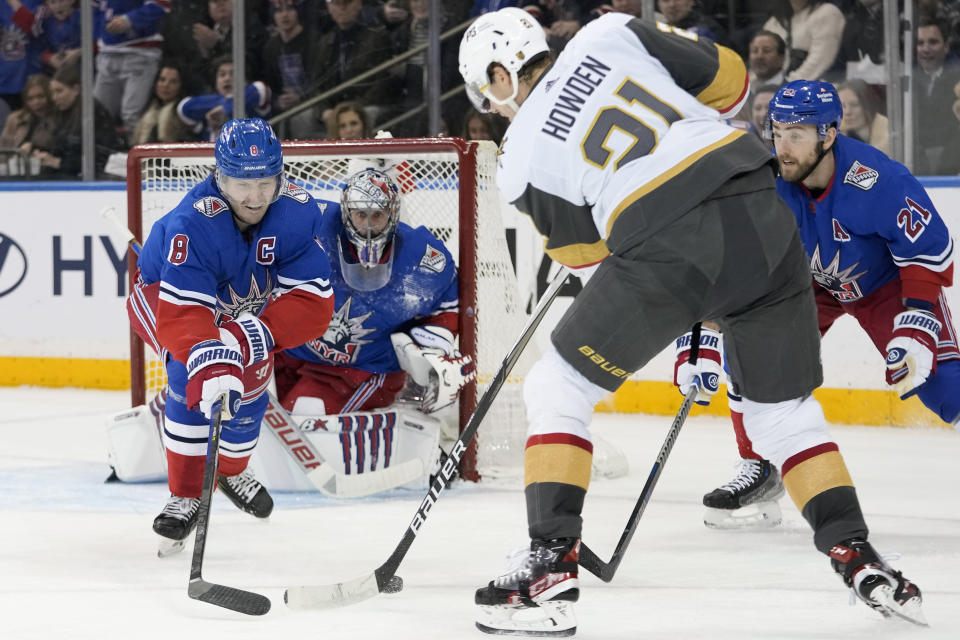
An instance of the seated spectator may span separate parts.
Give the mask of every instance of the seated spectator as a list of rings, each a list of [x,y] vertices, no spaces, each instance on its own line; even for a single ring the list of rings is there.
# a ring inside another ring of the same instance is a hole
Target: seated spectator
[[[275,112],[283,112],[301,103],[307,95],[311,82],[316,78],[320,65],[320,60],[317,55],[316,36],[311,30],[305,29],[301,20],[302,0],[271,0],[270,5],[276,33],[264,45],[262,64],[264,69],[264,79],[273,92],[273,104]],[[307,109],[286,120],[286,136],[298,139],[313,138],[320,134],[321,128],[317,122],[313,110]]]
[[[54,75],[50,82],[51,97],[57,113],[55,130],[52,143],[48,148],[35,147],[31,154],[39,159],[43,175],[66,178],[77,178],[81,175],[83,154],[82,137],[81,77],[79,65],[62,66]],[[95,165],[97,173],[101,174],[110,154],[126,148],[117,130],[117,123],[105,107],[96,98],[94,102],[95,144]]]
[[[954,88],[960,80],[960,69],[955,64],[948,62],[947,25],[941,21],[929,18],[921,18],[916,31],[916,54],[917,66],[912,77],[912,91],[914,102],[914,173],[918,175],[941,175],[947,173],[957,173],[957,169],[943,162],[944,150],[960,146],[960,134],[957,121],[953,114]]]
[[[844,134],[869,144],[889,155],[889,122],[887,118],[878,112],[877,98],[866,82],[860,79],[851,79],[836,85],[842,106],[843,114],[840,132]]]
[[[790,81],[799,79],[816,80],[821,79],[834,63],[838,53],[845,22],[844,16],[837,6],[825,0],[773,0],[772,14],[763,26],[764,30],[776,33],[782,37],[786,44],[787,58],[785,80]]]
[[[318,56],[327,65],[317,79],[316,93],[325,92],[353,78],[385,61],[391,57],[392,48],[389,33],[382,27],[367,27],[358,20],[362,6],[362,0],[327,0],[327,7],[335,27],[320,37]],[[383,75],[354,84],[319,104],[323,122],[329,122],[332,115],[332,106],[339,102],[358,99],[376,112],[380,112],[382,104],[392,104],[394,98],[384,91],[387,81]]]
[[[41,23],[42,36],[41,41],[43,49],[41,53],[41,57],[44,63],[55,72],[62,66],[76,63],[80,55],[81,36],[80,13],[76,6],[76,0],[45,0],[45,9]]]
[[[54,132],[56,125],[49,89],[50,80],[45,74],[35,74],[27,77],[22,94],[23,107],[9,115],[0,135],[0,147],[12,148],[16,147],[29,154],[34,148],[50,148],[54,141]]]
[[[494,142],[498,145],[501,143],[505,128],[502,118],[492,113],[481,113],[471,107],[466,113],[464,118],[462,130],[460,135],[466,140],[489,140]]]
[[[658,0],[657,6],[665,21],[669,25],[691,31],[724,46],[730,46],[730,41],[724,28],[712,17],[702,14],[695,5],[694,0]]]
[[[343,140],[365,139],[373,137],[368,115],[362,105],[355,101],[345,101],[335,106],[332,110],[331,122],[328,128],[332,134],[331,138]]]
[[[751,40],[749,48],[748,66],[751,86],[757,86],[761,84],[774,84],[779,86],[784,83],[784,67],[786,52],[786,46],[784,40],[777,34],[773,32],[760,30]]]
[[[740,112],[744,115],[749,114],[749,120],[753,125],[757,134],[763,138],[770,101],[781,86],[773,83],[766,85],[762,85],[753,90],[749,111],[745,108]]]
[[[190,140],[191,136],[185,124],[177,114],[177,106],[184,96],[183,81],[180,69],[172,62],[162,62],[155,80],[153,97],[138,121],[130,139],[130,145],[158,142],[182,142]]]
[[[213,62],[224,56],[232,56],[232,28],[234,0],[208,0],[199,4],[194,0],[183,0],[173,3],[175,16],[168,24],[165,34],[172,37],[174,45],[166,50],[167,56],[175,58],[185,72],[188,90],[206,93],[216,89],[209,82],[214,73]],[[266,41],[266,33],[260,13],[261,3],[247,1],[244,5],[246,9],[245,22],[245,75],[249,78],[260,77],[260,56]],[[178,4],[186,5],[177,11]]]
[[[94,95],[113,117],[121,120],[128,133],[132,131],[150,98],[152,83],[160,64],[162,37],[160,30],[160,21],[169,9],[169,3],[165,0],[101,0],[95,13],[97,41],[96,67],[97,72],[93,91]]]
[[[27,76],[41,71],[39,55],[39,44],[37,40],[36,13],[43,0],[1,0],[0,5],[0,127],[11,111],[22,107],[21,96]]]
[[[841,47],[837,61],[840,69],[844,70],[846,78],[859,78],[871,84],[886,85],[887,81],[884,63],[884,46],[883,0],[857,0],[845,13],[846,21],[841,42]]]
[[[203,141],[216,141],[219,136],[220,127],[233,117],[233,62],[229,56],[223,56],[213,61],[215,93],[186,97],[177,104],[177,112],[182,121],[186,124],[196,140]],[[246,86],[244,93],[245,111],[248,116],[266,117],[271,111],[271,93],[269,87],[261,81],[256,81]]]

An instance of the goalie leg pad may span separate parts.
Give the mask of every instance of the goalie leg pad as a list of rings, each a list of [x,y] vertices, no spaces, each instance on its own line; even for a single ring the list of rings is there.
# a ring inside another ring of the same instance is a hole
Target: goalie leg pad
[[[166,454],[161,434],[162,425],[145,404],[112,415],[107,418],[106,430],[109,462],[119,479],[124,482],[153,482],[165,480],[167,476]]]

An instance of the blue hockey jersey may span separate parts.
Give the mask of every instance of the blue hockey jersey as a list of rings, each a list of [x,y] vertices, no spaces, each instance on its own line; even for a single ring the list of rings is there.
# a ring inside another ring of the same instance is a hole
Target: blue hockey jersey
[[[839,134],[833,148],[836,167],[833,179],[824,192],[815,198],[802,184],[777,179],[777,191],[794,212],[814,280],[842,303],[853,302],[867,296],[895,279],[901,278],[901,298],[929,302],[936,301],[942,287],[951,284],[953,242],[948,230],[923,188],[904,166],[873,147]]]
[[[443,243],[424,227],[413,228],[400,221],[390,250],[394,252],[392,271],[388,284],[374,291],[357,291],[348,286],[343,277],[340,265],[338,239],[347,248],[338,202],[320,202],[324,212],[317,235],[331,259],[331,282],[334,292],[335,310],[328,329],[321,337],[285,352],[294,357],[308,361],[354,368],[374,373],[387,373],[401,370],[389,334],[408,329],[417,324],[434,324],[443,326],[456,333],[458,313],[458,279],[454,260]]]
[[[279,199],[271,205],[261,222],[241,232],[235,225],[229,205],[211,175],[188,193],[178,206],[155,223],[143,247],[139,260],[141,285],[160,282],[157,331],[162,346],[183,363],[194,344],[206,339],[219,339],[218,325],[245,312],[259,316],[271,332],[277,349],[292,347],[323,333],[333,306],[328,257],[315,236],[319,212],[316,201],[303,189],[284,179]]]

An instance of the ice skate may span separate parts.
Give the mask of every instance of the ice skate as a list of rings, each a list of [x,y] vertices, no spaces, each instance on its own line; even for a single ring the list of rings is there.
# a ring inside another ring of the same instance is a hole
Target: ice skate
[[[171,494],[167,504],[153,522],[153,530],[161,537],[158,550],[158,557],[167,557],[184,549],[185,541],[196,525],[200,498],[184,498]]]
[[[739,463],[737,475],[729,482],[702,497],[706,509],[704,515],[704,523],[707,527],[722,529],[755,528],[767,528],[779,525],[782,519],[781,509],[776,501],[785,494],[779,471],[776,466],[765,460],[744,459]]]
[[[236,476],[218,476],[218,485],[226,497],[241,510],[258,518],[267,518],[272,511],[274,503],[266,489],[253,475],[251,470],[247,469]]]
[[[532,540],[529,548],[519,549],[510,556],[507,572],[476,591],[475,602],[480,608],[480,616],[476,623],[477,628],[486,633],[499,635],[546,636],[572,636],[577,630],[573,607],[579,596],[578,563],[580,540],[572,537],[551,540]]]
[[[877,553],[869,543],[860,539],[852,539],[834,546],[830,551],[831,565],[858,598],[885,617],[896,616],[917,625],[928,626],[925,616],[921,610],[922,598],[919,588],[904,577],[901,572],[893,570]]]

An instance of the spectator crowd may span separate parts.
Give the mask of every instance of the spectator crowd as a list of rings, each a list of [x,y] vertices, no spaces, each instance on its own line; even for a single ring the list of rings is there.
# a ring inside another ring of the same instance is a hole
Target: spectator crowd
[[[421,51],[305,108],[300,105],[428,41],[430,0],[245,0],[245,13],[245,113],[269,118],[295,108],[278,126],[281,137],[303,139],[370,137],[386,122],[395,136],[457,135],[499,141],[506,125],[498,117],[473,111],[461,93],[443,102],[441,131],[429,131],[425,108],[404,119],[398,117],[424,104],[426,55]],[[109,155],[141,143],[215,140],[221,125],[233,115],[234,82],[232,48],[234,0],[94,0],[96,165],[101,174]],[[889,152],[885,101],[886,87],[883,0],[656,0],[656,19],[735,49],[747,63],[753,92],[738,125],[760,132],[770,95],[785,81],[825,79],[838,85],[845,113],[842,131]],[[28,159],[42,177],[76,178],[80,170],[81,134],[79,0],[0,0],[0,153],[13,151]],[[959,174],[960,162],[960,0],[914,0],[916,5],[913,83],[911,89],[915,133],[913,167],[917,174]],[[585,23],[611,10],[642,16],[642,0],[526,0],[442,0],[440,33],[487,11],[518,5],[542,24],[556,53]],[[457,35],[442,43],[440,85],[443,93],[458,87]]]

